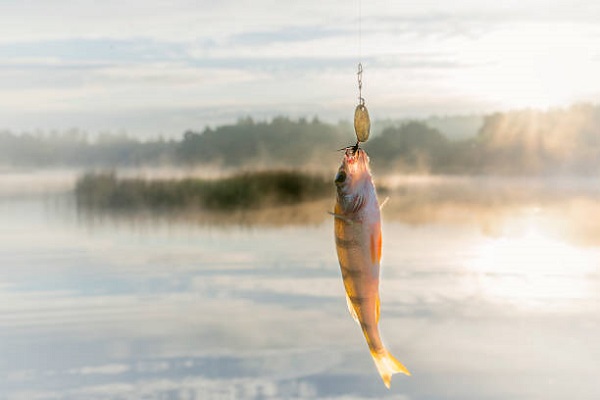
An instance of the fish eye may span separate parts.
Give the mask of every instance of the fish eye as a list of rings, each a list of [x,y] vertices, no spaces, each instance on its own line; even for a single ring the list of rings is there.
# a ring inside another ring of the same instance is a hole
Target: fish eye
[[[345,172],[342,170],[338,172],[335,178],[335,183],[339,184],[345,182],[347,176]]]

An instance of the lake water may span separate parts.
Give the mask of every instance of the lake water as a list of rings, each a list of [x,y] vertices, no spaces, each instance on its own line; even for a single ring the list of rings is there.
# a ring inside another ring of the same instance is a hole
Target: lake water
[[[334,247],[331,220],[326,214],[333,201],[318,202],[303,207],[229,216],[186,216],[118,215],[77,209],[68,188],[69,180],[38,179],[32,183],[27,174],[0,179],[0,280],[0,399],[318,399],[600,399],[600,180],[559,180],[549,181],[465,179],[399,180],[383,211],[382,313],[380,326],[387,348],[412,371],[413,376],[394,375],[391,391],[382,385],[359,328],[348,314]]]

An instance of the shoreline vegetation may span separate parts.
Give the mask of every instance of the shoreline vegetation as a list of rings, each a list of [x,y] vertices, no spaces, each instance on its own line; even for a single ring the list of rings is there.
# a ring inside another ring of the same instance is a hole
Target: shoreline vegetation
[[[114,173],[89,173],[80,177],[76,184],[75,196],[78,216],[87,223],[123,223],[141,227],[164,221],[216,226],[266,227],[319,225],[333,217],[326,212],[333,210],[335,191],[332,177],[296,171],[264,171],[242,173],[231,176],[216,178],[155,179],[120,177]],[[528,229],[528,221],[541,215],[553,217],[553,223],[547,227],[554,231],[559,230],[581,245],[598,244],[600,227],[591,216],[600,215],[600,192],[597,178],[566,179],[476,178],[471,177],[394,182],[390,177],[378,177],[376,183],[380,201],[389,198],[382,212],[387,222],[400,222],[415,227],[433,223],[475,227],[490,236],[499,235],[506,229]]]
[[[230,176],[214,179],[196,178],[168,179],[120,178],[114,173],[87,173],[78,179],[75,186],[75,196],[78,207],[89,209],[119,211],[155,210],[160,211],[222,211],[255,210],[272,207],[294,205],[333,197],[334,189],[332,180],[318,174],[287,170],[267,171],[243,172]]]

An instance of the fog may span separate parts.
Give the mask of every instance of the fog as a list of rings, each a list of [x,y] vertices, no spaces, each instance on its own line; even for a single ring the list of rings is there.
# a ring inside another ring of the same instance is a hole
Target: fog
[[[600,107],[589,104],[579,104],[568,107],[543,111],[527,109],[481,116],[479,128],[473,133],[477,118],[437,118],[383,122],[364,147],[371,157],[373,169],[377,174],[490,175],[515,176],[598,176],[597,161],[600,157]],[[336,150],[352,144],[354,140],[351,124],[344,122],[333,124],[320,121],[317,117],[293,120],[283,116],[260,122],[246,116],[234,124],[185,131],[179,139],[142,140],[122,134],[118,135],[105,134],[93,139],[84,132],[76,130],[60,133],[0,133],[0,164],[7,168],[137,168],[160,167],[203,170],[205,174],[244,169],[268,169],[279,168],[330,171],[339,163]]]

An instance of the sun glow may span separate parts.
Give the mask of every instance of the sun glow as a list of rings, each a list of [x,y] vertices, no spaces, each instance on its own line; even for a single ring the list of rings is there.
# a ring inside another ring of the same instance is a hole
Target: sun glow
[[[592,288],[587,276],[595,267],[593,256],[588,250],[576,247],[546,233],[540,226],[535,224],[535,219],[529,219],[527,228],[520,234],[488,239],[476,248],[470,267],[477,273],[480,289],[486,297],[512,302],[524,306],[532,306],[583,299],[589,295]]]
[[[500,107],[516,108],[529,107],[543,108],[562,105],[590,98],[592,88],[596,88],[598,83],[598,58],[592,38],[585,29],[566,23],[562,24],[538,23],[536,24],[515,24],[492,32],[477,40],[465,41],[463,47],[458,50],[457,58],[470,66],[456,73],[453,80],[456,90],[462,91],[464,95],[479,97]]]

